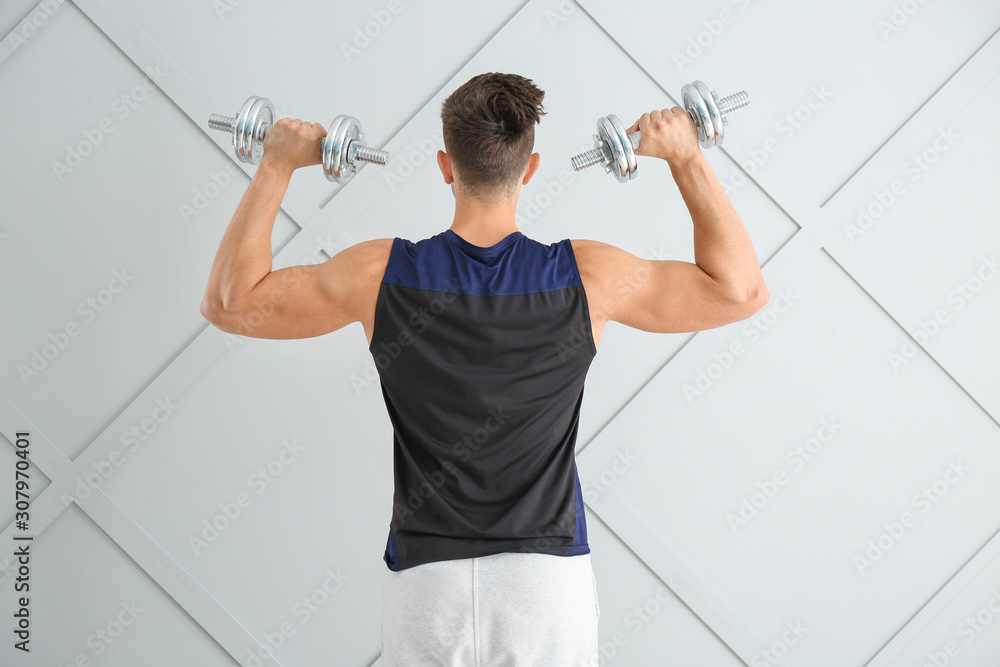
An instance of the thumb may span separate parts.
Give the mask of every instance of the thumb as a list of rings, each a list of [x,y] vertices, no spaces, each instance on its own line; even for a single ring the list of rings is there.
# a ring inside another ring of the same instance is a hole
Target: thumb
[[[634,149],[634,153],[639,156],[644,156],[648,155],[647,150],[649,143],[644,137],[640,137],[639,146]],[[626,130],[626,135],[630,135],[635,132],[640,130],[640,122],[643,118],[641,117],[630,126]]]

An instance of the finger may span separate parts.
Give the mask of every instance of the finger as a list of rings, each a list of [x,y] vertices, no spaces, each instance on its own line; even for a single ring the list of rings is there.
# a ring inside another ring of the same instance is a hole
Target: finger
[[[647,127],[649,122],[649,114],[644,112],[636,121],[633,125],[629,128],[627,134],[637,130],[642,132],[642,128]]]

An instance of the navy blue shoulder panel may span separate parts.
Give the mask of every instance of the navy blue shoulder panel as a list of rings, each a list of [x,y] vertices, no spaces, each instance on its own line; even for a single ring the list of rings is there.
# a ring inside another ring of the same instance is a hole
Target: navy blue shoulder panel
[[[469,243],[449,229],[429,238],[415,242],[395,237],[383,282],[416,289],[480,296],[493,296],[536,293],[563,289],[582,284],[569,239],[546,245],[515,232],[491,247],[480,247]]]

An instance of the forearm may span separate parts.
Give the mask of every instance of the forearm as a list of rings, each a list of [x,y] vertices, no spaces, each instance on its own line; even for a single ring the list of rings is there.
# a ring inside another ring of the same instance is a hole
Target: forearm
[[[265,159],[259,166],[239,204],[222,239],[212,266],[202,308],[206,310],[224,310],[233,308],[258,283],[272,271],[272,256],[271,237],[275,220],[290,180],[291,172],[285,169],[273,167]]]
[[[693,221],[695,263],[710,276],[735,300],[750,299],[763,289],[764,284],[758,261],[748,233],[717,178],[700,150],[693,157],[682,164],[671,164],[671,171]]]

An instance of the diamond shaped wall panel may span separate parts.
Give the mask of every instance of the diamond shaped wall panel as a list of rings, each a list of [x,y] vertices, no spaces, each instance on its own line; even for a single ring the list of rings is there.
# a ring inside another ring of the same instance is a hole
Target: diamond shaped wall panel
[[[897,637],[886,649],[872,664],[897,666],[934,664],[967,665],[993,665],[1000,652],[1000,633],[996,629],[996,623],[1000,621],[1000,560],[996,556],[996,549],[992,549],[991,558],[982,558],[983,563],[976,563],[975,571],[958,584],[953,598],[912,622],[916,627],[904,637]]]
[[[58,2],[51,2],[41,3],[36,0],[7,0],[0,9],[0,36],[5,36],[0,43],[0,58],[12,52],[28,41],[37,33],[37,29],[45,25],[50,17],[54,15],[62,3]]]
[[[248,180],[203,137],[184,129],[187,122],[144,73],[127,60],[72,4],[66,3],[41,30],[0,66],[0,90],[22,91],[5,102],[0,118],[7,127],[37,127],[34,131],[12,132],[5,141],[14,158],[0,163],[0,178],[9,189],[0,230],[7,236],[0,241],[0,307],[6,314],[20,314],[21,324],[3,328],[0,392],[72,459],[205,324],[198,309],[217,244]],[[280,248],[298,227],[281,214],[272,241]],[[175,136],[153,132],[151,128],[174,127]]]
[[[839,202],[844,209],[826,246],[842,261],[867,267],[877,281],[891,285],[907,305],[906,322],[912,335],[884,343],[884,364],[904,377],[920,345],[937,344],[974,378],[994,400],[1000,400],[1000,355],[996,346],[1000,298],[1000,233],[997,229],[995,191],[1000,165],[1000,140],[997,133],[983,130],[1000,119],[1000,75],[995,75],[961,105],[953,103],[941,123],[930,124],[883,162],[889,175],[874,182],[861,200]]]
[[[31,629],[30,652],[26,654],[13,648],[13,640],[5,641],[0,648],[0,662],[5,665],[55,666],[84,665],[106,665],[110,666],[195,664],[225,667],[237,665],[199,625],[78,508],[73,506],[61,515],[44,534],[31,543],[31,586],[30,595]],[[0,598],[0,606],[11,636],[16,599],[9,582],[5,582],[7,593]]]
[[[803,625],[801,641],[787,648],[786,664],[821,664],[835,655],[836,664],[860,664],[874,654],[1000,527],[1000,495],[991,481],[1000,469],[996,424],[926,356],[914,362],[907,378],[886,367],[879,341],[899,336],[899,329],[831,259],[820,256],[787,284],[771,286],[772,302],[749,321],[697,336],[578,457],[584,478],[604,468],[626,446],[642,461],[625,485],[615,485],[590,505],[663,579],[675,575],[689,584],[688,602],[747,663],[782,636],[788,623]]]
[[[720,667],[738,667],[744,663],[676,596],[685,590],[685,583],[675,576],[662,581],[592,512],[588,510],[588,538],[594,547],[591,555],[599,597],[600,655],[603,665],[640,665],[655,659],[661,664],[709,664]],[[585,497],[601,494],[612,485],[627,482],[634,465],[641,465],[642,461],[630,461],[634,452],[623,452],[620,463],[601,471],[608,486],[600,481],[600,475],[593,480],[582,480]]]
[[[287,621],[294,631],[274,654],[281,664],[307,664],[334,650],[347,664],[360,664],[378,650],[379,598],[371,593],[380,580],[392,498],[391,428],[379,392],[356,394],[342,379],[352,370],[350,361],[366,353],[363,336],[353,326],[327,336],[296,341],[265,341],[231,337],[231,347],[182,395],[170,401],[172,412],[153,435],[127,455],[100,487],[223,607],[262,644]],[[322,597],[313,610],[300,598]],[[335,575],[324,593],[328,571]]]
[[[165,67],[184,78],[191,93],[208,102],[216,113],[234,114],[249,95],[263,95],[273,100],[279,115],[302,118],[328,126],[338,113],[359,117],[369,143],[380,146],[392,136],[420,106],[516,12],[523,0],[469,4],[456,1],[416,4],[408,0],[368,0],[364,2],[336,3],[301,0],[276,4],[266,2],[223,0],[212,3],[189,0],[160,4],[139,4],[101,0],[91,3],[136,40],[139,48],[155,59],[166,58]],[[326,203],[340,188],[325,179],[320,170],[308,170],[297,176],[297,185],[315,205]],[[213,132],[221,145],[227,142],[223,134]],[[203,128],[208,118],[195,118],[196,123]],[[460,28],[454,21],[461,15]]]
[[[1000,5],[980,0],[937,3],[856,1],[814,4],[791,2],[765,3],[752,0],[706,3],[614,2],[591,0],[582,4],[664,89],[674,92],[693,79],[702,79],[722,96],[745,88],[751,96],[751,106],[733,114],[724,147],[783,205],[806,208],[823,205],[1000,26]],[[629,92],[621,92],[615,108],[628,110],[642,101]],[[731,186],[741,178],[740,173],[719,174]]]

